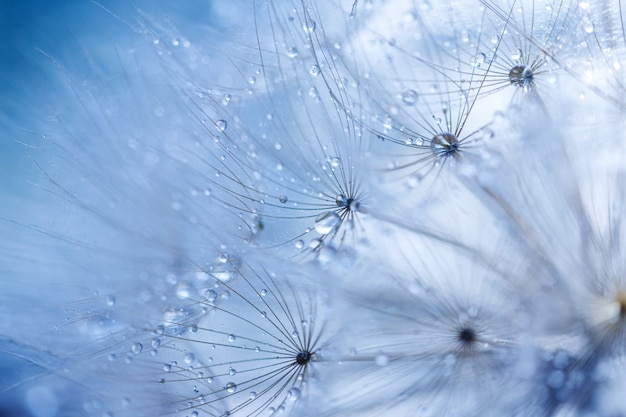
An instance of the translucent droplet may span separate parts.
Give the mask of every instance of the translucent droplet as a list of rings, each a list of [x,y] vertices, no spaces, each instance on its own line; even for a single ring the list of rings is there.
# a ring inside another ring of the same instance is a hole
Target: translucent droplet
[[[232,343],[233,342],[236,340],[236,336],[232,334],[231,333],[228,337],[228,341]]]
[[[265,289],[261,289],[260,294],[263,298],[264,297],[267,295],[267,290]]]
[[[233,376],[237,374],[237,371],[233,368],[231,367],[229,370],[229,375],[232,376]]]
[[[233,382],[228,382],[225,387],[225,388],[228,393],[232,393],[236,392],[237,388],[237,385]]]
[[[215,123],[216,126],[219,131],[225,131],[227,127],[227,122],[224,120],[220,119],[219,121],[218,119]]]
[[[285,203],[289,200],[288,199],[286,196],[279,196],[279,202],[284,204]]]
[[[509,75],[509,80],[511,84],[520,87],[528,87],[533,81],[534,77],[534,73],[531,67],[526,65],[517,65],[510,70]]]
[[[303,23],[303,28],[306,33],[311,33],[314,31],[315,31],[316,26],[316,22],[310,19],[306,19]]]
[[[511,58],[514,60],[520,60],[522,56],[522,52],[521,49],[517,48],[515,48],[511,53]]]
[[[320,69],[318,65],[315,64],[311,66],[309,70],[312,75],[315,76],[319,75],[320,71]]]
[[[327,211],[317,216],[314,227],[317,232],[322,235],[325,235],[330,233],[337,229],[341,223],[341,217],[336,213],[331,211]]]
[[[376,365],[383,367],[383,366],[387,366],[389,362],[389,358],[387,355],[381,354],[382,355],[377,355],[375,359]]]
[[[195,356],[193,353],[189,352],[186,352],[184,356],[184,362],[189,365],[193,363],[195,360]]]
[[[251,391],[253,392],[250,392],[250,395],[249,397],[252,401],[253,400],[257,397],[257,393],[255,391]]]
[[[411,106],[415,104],[417,100],[418,96],[418,93],[414,90],[407,90],[402,93],[402,101],[407,105]]]
[[[105,297],[105,302],[107,306],[114,306],[116,302],[116,298],[112,295],[108,295],[110,296]]]
[[[302,240],[297,240],[294,242],[294,246],[298,249],[304,248],[303,247],[304,245],[304,241]]]
[[[215,301],[217,298],[217,292],[211,289],[207,290],[206,290],[204,294],[207,301],[211,303]]]
[[[492,34],[491,40],[490,38],[492,44],[498,44],[498,43],[500,39],[499,35],[495,34],[493,36]]]
[[[298,388],[294,387],[287,392],[287,398],[292,401],[296,401],[300,398],[301,394],[301,392]]]
[[[332,157],[330,161],[330,165],[334,168],[338,167],[339,166],[341,161],[339,157]]]
[[[143,350],[143,346],[141,343],[137,342],[138,343],[134,343],[131,347],[131,350],[133,354],[139,354]]]
[[[483,64],[484,64],[487,58],[485,54],[481,52],[480,52],[475,55],[477,56],[472,57],[470,61],[470,64],[475,67],[479,67]]]
[[[287,56],[290,58],[294,58],[298,56],[298,52],[297,48],[293,47],[287,50]]]
[[[469,32],[465,31],[463,31],[461,35],[461,40],[464,44],[465,43],[469,42],[470,37]]]
[[[232,98],[233,97],[229,94],[225,94],[222,99],[222,105],[226,106],[227,105],[229,104]]]
[[[460,144],[457,138],[454,134],[447,132],[436,135],[431,141],[431,150],[434,155],[438,157],[445,157],[452,156],[459,150]]]

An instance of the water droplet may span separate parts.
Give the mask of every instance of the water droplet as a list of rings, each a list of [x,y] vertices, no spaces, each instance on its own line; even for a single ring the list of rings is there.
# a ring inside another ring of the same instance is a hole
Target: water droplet
[[[267,295],[267,290],[265,289],[261,289],[260,294],[263,298],[264,297]]]
[[[483,64],[484,64],[487,58],[485,54],[481,52],[480,52],[470,59],[470,64],[475,67],[479,67]]]
[[[228,393],[232,393],[236,392],[237,388],[237,385],[233,382],[228,382],[225,387],[225,388]]]
[[[215,122],[215,124],[218,130],[223,132],[224,131],[226,130],[227,126],[227,122],[224,120],[220,119]]]
[[[499,35],[495,34],[493,36],[492,34],[491,40],[490,38],[492,44],[498,44],[498,43],[500,39]]]
[[[229,370],[229,375],[232,376],[233,376],[237,374],[237,371],[233,368],[231,367]]]
[[[332,157],[330,161],[330,165],[334,168],[338,167],[339,166],[341,161],[339,157]]]
[[[253,400],[257,397],[257,393],[255,391],[251,391],[253,392],[250,392],[250,395],[249,397],[252,401]]]
[[[438,157],[444,157],[453,156],[459,150],[460,144],[457,138],[454,134],[447,132],[436,135],[431,141],[431,150],[434,155]]]
[[[317,216],[314,227],[317,232],[322,235],[325,235],[332,232],[337,229],[340,225],[342,220],[340,216],[336,213],[332,211],[327,211]]]
[[[469,32],[465,31],[463,31],[461,35],[461,40],[464,44],[465,43],[469,42],[470,37]]]
[[[172,365],[170,364],[165,364],[163,367],[163,371],[167,372],[171,372],[172,368]]]
[[[512,68],[509,73],[509,80],[511,84],[520,87],[527,87],[532,84],[534,77],[534,73],[531,67],[526,65],[517,65]]]
[[[236,336],[232,334],[231,333],[228,337],[228,341],[232,343],[233,342],[236,340]]]
[[[311,66],[309,70],[312,75],[315,76],[319,75],[320,71],[320,69],[318,65],[315,64]]]
[[[252,76],[251,75],[248,79],[248,83],[251,85],[254,85],[256,82],[256,77]]]
[[[233,97],[229,94],[225,94],[222,99],[222,105],[226,106],[227,105],[229,104],[232,98]]]
[[[193,363],[195,360],[195,356],[193,353],[189,352],[186,352],[184,356],[184,362],[189,365]]]
[[[522,53],[521,49],[517,48],[515,48],[511,53],[511,55],[510,55],[513,60],[520,60],[522,56]]]
[[[286,196],[279,196],[279,202],[284,204],[285,203],[289,200],[288,199]]]
[[[411,106],[415,104],[417,100],[418,96],[418,93],[414,90],[407,90],[402,93],[402,101],[407,105]]]
[[[310,19],[306,19],[303,23],[303,28],[306,33],[311,33],[314,31],[315,31],[316,26],[316,22]]]
[[[217,292],[211,289],[207,290],[206,290],[204,294],[207,301],[211,303],[215,301],[217,297]]]
[[[116,298],[112,295],[110,295],[105,297],[105,302],[107,306],[114,306],[116,302]]]
[[[297,240],[294,242],[294,246],[298,249],[304,248],[303,247],[304,245],[304,241],[302,240]]]
[[[301,392],[298,388],[294,387],[287,392],[287,398],[292,401],[296,401],[300,398],[301,394]]]
[[[298,52],[297,48],[293,47],[287,50],[287,56],[290,58],[294,58],[298,56]]]
[[[389,358],[387,355],[381,354],[379,355],[377,355],[375,359],[376,365],[383,367],[383,366],[387,366],[389,362]]]
[[[143,346],[141,343],[137,342],[132,345],[131,350],[133,354],[139,354],[143,350]]]

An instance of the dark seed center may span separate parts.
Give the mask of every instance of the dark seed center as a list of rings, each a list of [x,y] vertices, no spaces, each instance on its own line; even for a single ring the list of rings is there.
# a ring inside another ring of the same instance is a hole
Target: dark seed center
[[[470,328],[464,328],[459,331],[458,337],[459,341],[466,343],[470,343],[474,342],[478,339],[474,330]]]
[[[305,365],[309,362],[311,358],[311,354],[310,353],[306,351],[302,351],[297,354],[296,359],[296,363],[301,366]]]

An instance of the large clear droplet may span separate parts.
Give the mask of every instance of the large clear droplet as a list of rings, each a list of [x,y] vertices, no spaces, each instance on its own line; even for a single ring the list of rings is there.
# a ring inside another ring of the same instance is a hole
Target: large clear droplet
[[[509,80],[511,84],[520,87],[526,87],[530,85],[533,81],[534,73],[531,67],[526,65],[517,65],[512,68],[509,73]]]
[[[457,138],[453,133],[446,132],[436,135],[431,141],[431,150],[434,155],[438,157],[444,157],[453,156],[459,149],[460,144]]]
[[[224,120],[220,120],[222,119],[218,120],[215,123],[216,126],[219,131],[225,131],[227,127],[227,122]]]
[[[418,98],[418,93],[414,90],[407,90],[402,93],[402,101],[407,105],[411,106],[415,104]]]
[[[228,393],[232,393],[236,392],[237,388],[237,385],[233,382],[228,382],[225,387],[225,388]]]
[[[341,217],[337,213],[330,211],[319,214],[315,221],[315,229],[319,234],[324,235],[328,234],[332,232],[338,228],[341,223]]]

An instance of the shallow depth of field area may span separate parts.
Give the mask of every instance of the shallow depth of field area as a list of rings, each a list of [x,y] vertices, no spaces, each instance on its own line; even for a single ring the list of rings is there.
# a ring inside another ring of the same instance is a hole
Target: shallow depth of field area
[[[416,416],[617,417],[626,415],[626,260],[621,247],[626,235],[626,124],[626,5],[620,0],[284,0],[156,2],[91,1],[55,3],[35,0],[25,5],[6,5],[0,16],[3,35],[0,104],[0,416],[35,417],[96,416],[260,417],[265,416]]]

